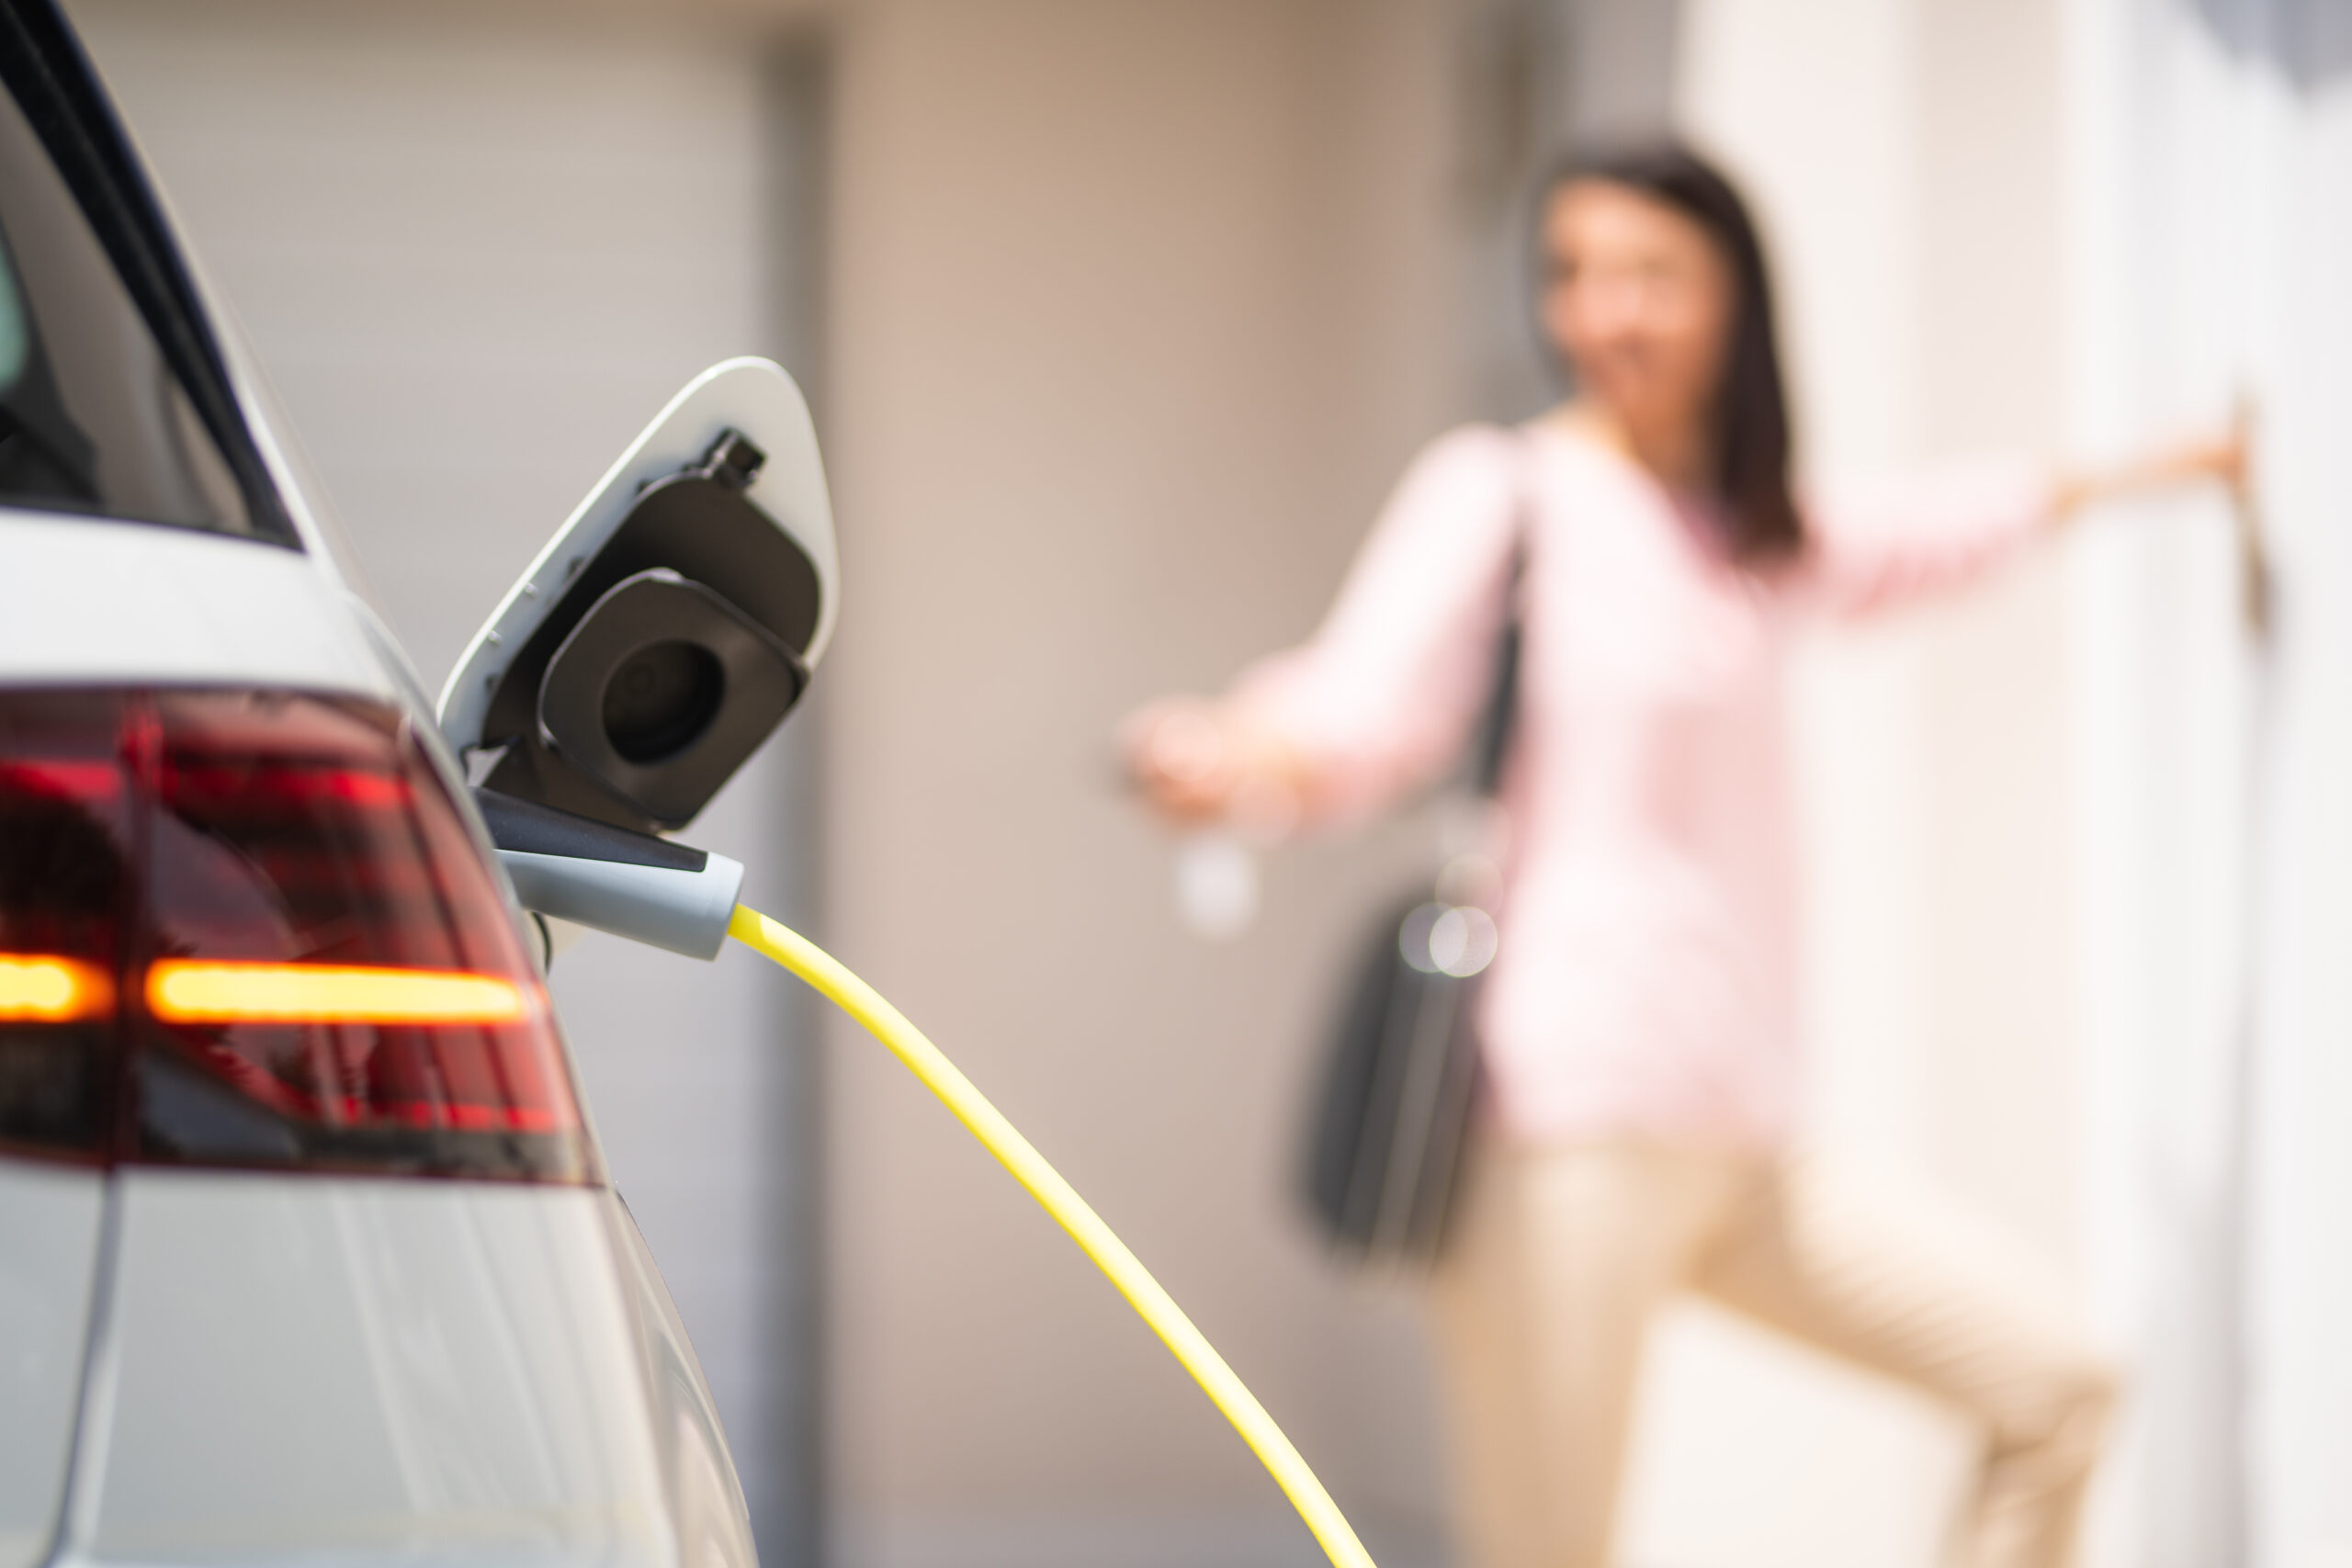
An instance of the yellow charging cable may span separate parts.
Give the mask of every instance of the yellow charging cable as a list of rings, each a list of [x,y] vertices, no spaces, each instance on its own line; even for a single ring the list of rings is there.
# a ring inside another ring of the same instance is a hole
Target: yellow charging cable
[[[932,1091],[1079,1244],[1192,1375],[1264,1464],[1337,1568],[1374,1568],[1373,1560],[1313,1472],[1266,1411],[1146,1268],[1071,1187],[954,1065],[898,1010],[837,961],[795,931],[741,905],[730,917],[729,935],[803,978],[875,1035]]]

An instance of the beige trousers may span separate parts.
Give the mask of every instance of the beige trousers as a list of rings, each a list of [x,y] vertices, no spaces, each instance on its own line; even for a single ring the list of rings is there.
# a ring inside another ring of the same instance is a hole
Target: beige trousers
[[[1840,1178],[1808,1161],[1630,1143],[1514,1147],[1491,1142],[1476,1152],[1431,1294],[1453,1434],[1456,1479],[1471,1568],[1607,1568],[1625,1444],[1646,1332],[1657,1308],[1675,1290],[1690,1288],[1774,1328],[1939,1397],[1979,1425],[1984,1438],[1983,1466],[1958,1529],[1954,1561],[1977,1568],[2056,1568],[2071,1561],[2080,1501],[2098,1455],[2115,1386],[2112,1371],[2061,1315],[2016,1287],[2010,1275],[1940,1218],[1896,1203],[1871,1183]]]

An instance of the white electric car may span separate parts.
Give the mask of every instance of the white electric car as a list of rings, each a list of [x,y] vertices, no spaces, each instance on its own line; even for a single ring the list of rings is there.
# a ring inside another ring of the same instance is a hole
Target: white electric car
[[[461,774],[398,649],[350,592],[70,28],[43,0],[0,0],[0,1568],[92,1563],[596,1564],[603,1568],[753,1568],[745,1504],[706,1386],[655,1267],[605,1175],[543,986],[537,948]]]

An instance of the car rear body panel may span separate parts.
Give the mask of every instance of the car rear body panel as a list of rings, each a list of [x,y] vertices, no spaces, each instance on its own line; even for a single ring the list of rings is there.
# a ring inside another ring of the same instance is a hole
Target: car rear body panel
[[[61,1562],[114,1563],[238,1562],[561,1562],[666,1568],[679,1556],[628,1258],[617,1255],[604,1190],[124,1168],[115,1179],[119,1208],[112,1285],[95,1336],[96,1351]]]
[[[393,698],[397,689],[352,615],[342,586],[312,557],[271,545],[168,527],[0,509],[0,683],[17,685],[153,684],[265,687]]]
[[[69,1471],[93,1292],[101,1254],[106,1179],[99,1170],[63,1164],[40,1164],[0,1157],[0,1568],[30,1568],[47,1556]]]
[[[40,1564],[592,1562],[616,1568],[756,1568],[748,1514],[711,1397],[651,1257],[611,1186],[115,1166],[112,1170],[0,1155],[0,1568]],[[0,512],[0,687],[249,687],[359,695],[401,707],[427,745],[438,737],[337,580],[318,558],[266,544],[133,524]]]

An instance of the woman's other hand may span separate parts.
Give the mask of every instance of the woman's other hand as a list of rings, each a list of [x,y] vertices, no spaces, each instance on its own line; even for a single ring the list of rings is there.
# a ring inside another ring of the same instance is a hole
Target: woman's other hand
[[[2061,525],[2087,506],[2135,495],[2216,481],[2227,489],[2238,543],[2244,613],[2249,626],[2258,635],[2267,632],[2271,613],[2271,576],[2252,480],[2254,436],[2257,409],[2252,397],[2241,397],[2232,424],[2226,429],[2157,447],[2127,463],[2064,479],[2054,490],[2050,522]]]
[[[2090,506],[2139,494],[2207,482],[2220,482],[2234,492],[2242,492],[2247,478],[2251,435],[2251,409],[2244,405],[2230,427],[2161,446],[2120,464],[2069,476],[2058,484],[2052,511],[2055,520],[2064,521]]]

